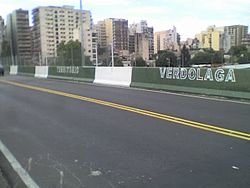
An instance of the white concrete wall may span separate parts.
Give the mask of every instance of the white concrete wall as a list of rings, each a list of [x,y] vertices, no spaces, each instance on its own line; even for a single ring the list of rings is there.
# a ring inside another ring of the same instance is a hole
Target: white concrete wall
[[[95,78],[94,83],[100,84],[113,85],[129,87],[131,83],[132,75],[132,67],[97,67],[95,71]]]
[[[10,67],[10,75],[17,75],[18,71],[18,66],[14,65],[13,65],[11,66]]]
[[[228,68],[239,69],[243,69],[250,68],[250,64],[240,64],[238,65],[230,65],[222,66],[222,68]]]
[[[46,66],[36,66],[35,69],[35,77],[42,78],[47,78],[48,76],[48,68],[50,67]]]

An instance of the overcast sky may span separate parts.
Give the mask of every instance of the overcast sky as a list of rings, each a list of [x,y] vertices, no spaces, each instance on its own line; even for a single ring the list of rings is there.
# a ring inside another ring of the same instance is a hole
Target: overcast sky
[[[238,24],[250,26],[250,0],[83,0],[83,9],[91,11],[95,23],[106,18],[121,18],[128,19],[130,24],[134,22],[138,22],[141,20],[147,20],[149,25],[154,27],[155,31],[171,29],[173,26],[177,26],[177,32],[181,34],[181,39],[184,40],[188,37],[194,38],[195,34],[207,28],[210,25],[222,26]],[[23,0],[25,1],[17,0],[0,0],[0,15],[5,19],[7,14],[12,12],[13,10],[21,8],[29,11],[38,6],[47,6],[54,5],[52,6],[72,5],[79,9],[80,0]]]

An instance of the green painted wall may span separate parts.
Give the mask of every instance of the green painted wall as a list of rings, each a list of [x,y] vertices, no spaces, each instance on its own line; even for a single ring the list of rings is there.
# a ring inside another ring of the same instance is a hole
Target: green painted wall
[[[223,69],[224,73],[219,75],[224,77],[223,81],[219,82],[215,81],[215,73],[217,69],[211,69],[213,73],[213,81],[208,80],[204,80],[204,78],[207,72],[206,68],[200,70],[199,78],[203,80],[198,80],[197,81],[198,76],[196,76],[195,80],[191,80],[187,78],[182,80],[180,79],[173,79],[173,74],[168,75],[172,78],[166,78],[168,74],[163,74],[163,67],[160,72],[160,68],[133,68],[132,81],[131,87],[138,87],[152,89],[173,91],[184,92],[198,93],[202,94],[215,95],[240,98],[250,99],[250,69],[234,69],[233,72],[236,80],[229,79],[229,81],[225,81],[228,73],[229,69]],[[187,68],[188,72],[190,68]],[[161,78],[162,75],[165,78]]]
[[[93,82],[95,77],[95,68],[91,67],[78,67],[62,66],[59,66],[55,67],[49,67],[49,74],[48,78],[62,79],[67,80],[74,80],[88,82]]]
[[[18,66],[18,73],[19,75],[23,75],[34,76],[35,74],[35,66]]]

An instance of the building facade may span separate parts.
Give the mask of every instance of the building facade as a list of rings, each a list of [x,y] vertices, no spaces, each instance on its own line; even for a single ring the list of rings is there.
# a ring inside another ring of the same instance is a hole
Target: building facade
[[[131,24],[129,30],[129,53],[135,56],[139,56],[143,57],[144,60],[150,60],[153,58],[154,52],[154,31],[153,27],[148,27],[148,25],[146,21],[144,20],[140,21],[142,22]]]
[[[135,54],[138,58],[138,56],[143,58],[143,59],[147,61],[148,59],[149,61],[149,37],[148,33],[136,33],[135,36]]]
[[[236,25],[232,25],[234,26],[217,27],[213,26],[208,27],[208,29],[196,35],[196,38],[199,40],[200,46],[198,47],[203,48],[211,48],[216,51],[223,50],[224,52],[228,52],[232,46],[238,46],[242,44],[242,39],[246,37],[248,32],[248,26]]]
[[[250,51],[250,34],[247,34],[246,37],[242,38],[242,45],[244,45],[248,50],[249,53]]]
[[[174,28],[169,30],[157,32],[154,33],[154,53],[158,53],[158,51],[163,50],[178,50],[179,48],[178,34],[176,28],[177,27],[172,27]]]
[[[122,19],[113,18],[109,18],[104,20],[105,24],[106,36],[106,46],[113,45],[114,52],[116,55],[124,57],[128,55],[129,46],[128,41],[129,33],[128,26],[128,20]]]
[[[93,54],[92,52],[95,45],[96,45],[95,40],[92,40],[93,32],[93,22],[91,12],[84,10],[81,14],[80,10],[76,9],[72,6],[65,6],[59,7],[49,6],[47,7],[38,7],[32,10],[33,20],[33,44],[34,48],[33,55],[33,59],[36,63],[45,64],[49,61],[47,60],[57,57],[57,49],[58,45],[62,42],[66,43],[72,40],[76,40],[80,41],[81,37],[81,20],[83,23],[83,34],[84,52],[83,52],[85,56],[90,56],[93,61]]]
[[[217,28],[214,26],[210,26],[207,30],[207,31],[203,33],[203,48],[211,48],[216,51],[219,51],[223,49],[223,42],[224,28]]]
[[[240,46],[242,43],[242,39],[247,37],[248,31],[248,26],[240,25],[234,25],[230,26],[225,26],[224,30],[226,38],[225,37],[225,41],[226,45],[225,44],[226,51],[229,51],[232,46]]]
[[[128,30],[128,20],[115,18],[109,18],[102,21],[99,21],[96,26],[98,38],[98,44],[100,48],[105,48],[109,51],[111,56],[111,47],[113,44],[113,48],[115,56],[126,57],[129,51],[128,37],[129,39]]]
[[[19,65],[31,64],[32,53],[31,44],[31,29],[29,25],[29,14],[27,10],[25,10],[20,9],[14,11],[10,14],[7,16],[6,33],[7,41],[8,41],[10,45],[13,58],[14,64]]]
[[[99,48],[103,48],[107,47],[107,39],[106,28],[105,21],[98,21],[97,25],[95,26],[96,28],[98,39],[98,45],[101,47]]]
[[[4,34],[5,26],[3,18],[0,16],[0,56],[2,53],[2,45],[4,38]]]

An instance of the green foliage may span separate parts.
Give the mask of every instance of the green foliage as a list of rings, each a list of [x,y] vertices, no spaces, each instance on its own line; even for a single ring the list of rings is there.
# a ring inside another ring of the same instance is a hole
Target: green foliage
[[[250,61],[250,54],[245,46],[241,45],[242,46],[235,46],[231,47],[230,51],[229,52],[231,56],[230,61],[230,63],[237,63],[242,64]]]
[[[223,52],[217,51],[212,50],[214,49],[204,49],[203,53],[202,51],[197,53],[198,54],[195,54],[194,58],[191,59],[190,62],[191,65],[196,64],[222,64],[224,60],[224,59],[223,55],[224,56]]]
[[[81,52],[81,43],[78,41],[74,41],[70,40],[66,45],[65,42],[61,42],[58,46],[57,48],[57,52],[59,60],[59,62],[57,63],[67,66],[80,66],[82,65]]]
[[[145,67],[146,65],[146,61],[141,57],[136,57],[135,64],[136,67]]]
[[[3,40],[2,45],[2,53],[0,55],[3,57],[10,57],[11,55],[11,50],[9,42],[8,42],[5,40]]]
[[[191,59],[190,62],[191,65],[196,64],[209,64],[211,61],[211,55],[209,53],[203,52],[197,52],[199,53],[195,54],[194,58]]]
[[[188,66],[189,62],[191,57],[190,56],[189,50],[186,46],[185,44],[181,50],[181,64],[185,66]]]
[[[213,53],[212,56],[212,64],[223,64],[224,62],[224,53],[220,51],[217,51]]]
[[[156,66],[159,67],[177,66],[177,57],[173,52],[169,51],[161,50],[161,52],[160,50],[156,56],[155,55],[156,61]]]
[[[123,67],[124,66],[122,62],[122,59],[119,57],[115,57],[114,60],[114,66]]]
[[[230,48],[229,53],[233,56],[239,57],[243,54],[246,54],[247,52],[247,48],[245,46],[241,45],[242,46],[235,46],[231,47],[231,50]]]

